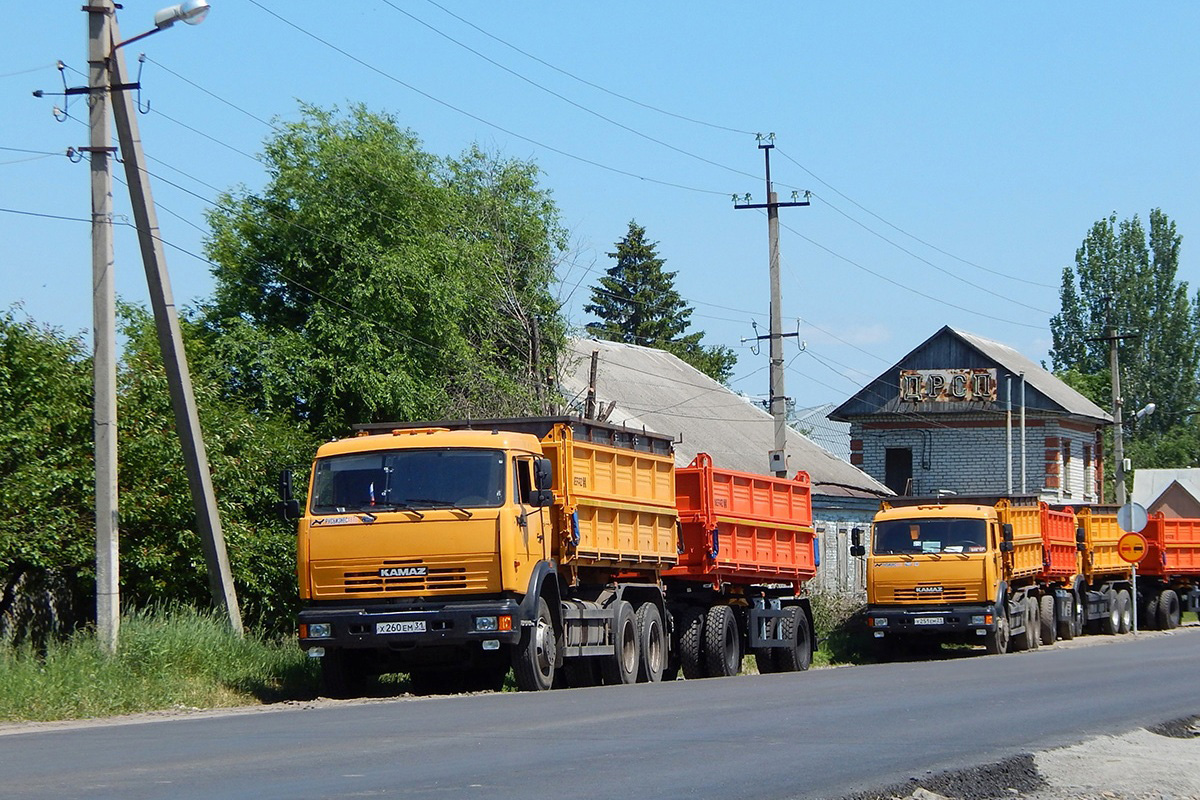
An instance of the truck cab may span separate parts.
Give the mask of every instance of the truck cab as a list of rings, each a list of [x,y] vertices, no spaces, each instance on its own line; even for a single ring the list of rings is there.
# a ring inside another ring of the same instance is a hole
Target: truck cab
[[[520,639],[522,625],[531,614],[521,605],[539,569],[551,557],[550,468],[537,437],[528,433],[430,428],[403,429],[328,443],[319,448],[313,467],[307,502],[298,525],[298,584],[305,606],[299,617],[301,647],[322,660],[328,683],[337,686],[364,674],[461,666],[500,677],[509,665],[501,652]]]
[[[877,639],[939,638],[944,641],[982,643],[996,627],[997,584],[1002,570],[1002,531],[994,506],[959,504],[949,505],[929,504],[882,509],[874,519],[867,551],[868,625]]]

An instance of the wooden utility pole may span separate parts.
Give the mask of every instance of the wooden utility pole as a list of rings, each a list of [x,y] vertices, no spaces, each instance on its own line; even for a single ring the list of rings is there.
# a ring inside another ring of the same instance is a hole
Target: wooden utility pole
[[[810,204],[808,200],[785,202],[779,202],[771,180],[769,153],[774,147],[774,133],[764,137],[760,136],[758,146],[764,153],[767,203],[749,203],[737,203],[735,195],[735,209],[766,209],[768,220],[770,298],[770,331],[768,337],[770,343],[769,352],[770,363],[769,380],[770,386],[769,409],[774,419],[774,448],[769,455],[769,468],[778,477],[787,477],[786,431],[787,427],[787,399],[784,386],[784,368],[782,340],[785,336],[797,336],[798,334],[782,334],[778,208],[782,207],[805,206]]]

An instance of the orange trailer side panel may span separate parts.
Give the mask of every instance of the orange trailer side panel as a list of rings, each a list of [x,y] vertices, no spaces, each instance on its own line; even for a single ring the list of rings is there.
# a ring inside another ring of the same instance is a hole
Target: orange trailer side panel
[[[1144,574],[1167,575],[1200,575],[1200,519],[1166,518],[1162,511],[1151,515],[1148,525],[1142,532],[1148,540],[1147,555],[1139,565],[1139,572]]]
[[[1118,524],[1115,508],[1083,508],[1076,513],[1080,526],[1084,529],[1086,550],[1084,554],[1083,571],[1089,583],[1095,583],[1098,576],[1128,576],[1131,570],[1130,564],[1119,556],[1117,546],[1123,533]]]

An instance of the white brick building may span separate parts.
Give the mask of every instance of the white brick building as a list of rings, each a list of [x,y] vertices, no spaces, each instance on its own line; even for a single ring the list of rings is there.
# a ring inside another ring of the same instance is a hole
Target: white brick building
[[[828,415],[830,419],[851,423],[851,462],[899,494],[934,495],[941,491],[967,495],[1037,494],[1048,503],[1099,503],[1102,483],[1102,429],[1111,423],[1110,415],[1029,359],[1007,346],[946,326]]]

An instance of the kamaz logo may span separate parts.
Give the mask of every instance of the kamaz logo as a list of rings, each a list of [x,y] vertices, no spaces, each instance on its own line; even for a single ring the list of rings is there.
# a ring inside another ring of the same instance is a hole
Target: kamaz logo
[[[917,586],[913,590],[919,594],[939,594],[943,592],[943,586]]]
[[[381,568],[379,572],[380,576],[386,578],[393,577],[422,577],[427,575],[427,567],[423,566],[414,566],[410,567]]]

